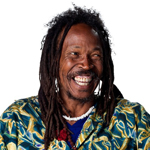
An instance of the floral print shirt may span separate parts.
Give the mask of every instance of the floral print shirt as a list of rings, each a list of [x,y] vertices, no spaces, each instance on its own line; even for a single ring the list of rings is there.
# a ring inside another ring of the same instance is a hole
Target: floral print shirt
[[[96,113],[96,108],[94,108],[86,122],[85,122],[78,138],[76,142],[76,147],[80,150],[136,150],[134,149],[141,150],[150,150],[150,116],[140,104],[136,103],[132,103],[124,99],[119,99],[110,122],[109,126],[105,127],[105,118],[107,114],[104,112],[103,118]],[[37,97],[29,97],[31,98],[22,99],[15,102],[9,107],[6,110],[0,117],[0,150],[44,150],[44,140],[45,126],[41,118],[41,113]],[[62,140],[60,141],[54,139],[49,146],[49,150],[70,150],[70,149],[66,142]]]

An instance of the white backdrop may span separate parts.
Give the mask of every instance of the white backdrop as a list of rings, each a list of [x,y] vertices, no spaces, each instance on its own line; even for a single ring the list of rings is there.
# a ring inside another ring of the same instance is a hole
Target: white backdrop
[[[150,62],[149,54],[150,46],[149,38],[150,34],[150,17],[149,0],[99,0],[95,1],[75,0],[66,0],[62,1],[58,0],[51,1],[51,0],[6,0],[0,2],[0,97],[0,114],[15,100],[32,96],[37,95],[39,87],[39,65],[41,52],[40,49],[40,43],[43,37],[46,34],[47,28],[43,26],[57,14],[62,12],[72,6],[72,2],[79,6],[85,6],[88,8],[92,7],[101,13],[101,15],[111,35],[112,44],[112,48],[115,53],[113,57],[115,69],[115,83],[123,93],[124,97],[132,101],[141,103],[150,114],[149,102],[150,100],[149,96],[150,74],[149,68]]]

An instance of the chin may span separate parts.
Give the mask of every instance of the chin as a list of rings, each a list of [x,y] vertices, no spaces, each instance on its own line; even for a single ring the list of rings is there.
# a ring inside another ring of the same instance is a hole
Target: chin
[[[94,93],[93,93],[90,95],[85,97],[81,97],[73,96],[68,90],[67,94],[70,99],[81,102],[81,103],[85,103],[93,100],[94,98]]]

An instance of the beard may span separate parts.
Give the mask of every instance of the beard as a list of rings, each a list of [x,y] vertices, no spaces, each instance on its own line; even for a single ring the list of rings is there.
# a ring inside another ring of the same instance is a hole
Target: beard
[[[67,93],[68,98],[69,98],[75,101],[78,101],[83,104],[94,100],[94,93],[87,97],[83,98],[73,96],[68,90]]]
[[[78,76],[83,75],[88,75],[92,77],[95,81],[93,82],[98,82],[100,79],[96,73],[91,70],[85,70],[81,69],[83,70],[79,69],[81,70],[74,72],[68,74],[67,77],[68,81],[70,82],[74,77],[80,75]],[[83,97],[83,98],[79,96],[80,97],[75,96],[68,90],[65,91],[65,92],[68,97],[69,98],[75,101],[77,101],[81,103],[82,104],[89,102],[94,100],[95,96],[94,92],[90,95],[86,97]],[[61,88],[61,82],[58,83],[60,83],[59,85]],[[84,90],[81,92],[87,92],[86,90],[84,91]],[[69,90],[69,87],[68,88]]]

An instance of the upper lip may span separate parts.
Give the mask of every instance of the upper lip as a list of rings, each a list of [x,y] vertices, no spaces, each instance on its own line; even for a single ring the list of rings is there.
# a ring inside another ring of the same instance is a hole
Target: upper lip
[[[73,73],[72,72],[69,76],[72,78],[73,78],[77,76],[91,76],[91,77],[95,76],[95,73],[90,71],[78,71]]]

